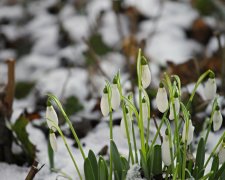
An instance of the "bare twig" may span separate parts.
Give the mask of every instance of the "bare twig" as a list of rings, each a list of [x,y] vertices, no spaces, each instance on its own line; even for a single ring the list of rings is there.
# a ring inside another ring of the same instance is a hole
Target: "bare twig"
[[[109,80],[110,80],[110,78],[104,71],[101,67],[100,64],[100,60],[95,52],[92,47],[88,40],[87,41],[84,37],[83,40],[88,47],[89,52],[91,56],[95,62],[97,67],[100,72],[104,76]]]
[[[27,180],[33,180],[35,176],[44,166],[43,164],[39,169],[38,167],[38,163],[35,159],[30,169],[29,173],[28,173],[26,178],[24,179]]]

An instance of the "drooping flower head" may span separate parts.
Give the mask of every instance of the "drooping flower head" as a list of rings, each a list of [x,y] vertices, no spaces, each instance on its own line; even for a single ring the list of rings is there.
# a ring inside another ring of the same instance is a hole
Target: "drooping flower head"
[[[209,77],[205,84],[204,93],[207,100],[209,100],[213,99],[216,95],[217,87],[215,77],[215,75],[212,71],[209,75]]]
[[[156,99],[156,104],[159,111],[163,113],[167,110],[168,106],[168,102],[167,93],[165,88],[162,82],[161,81],[157,92]]]
[[[120,98],[120,94],[118,88],[117,84],[118,86],[117,76],[115,76],[113,80],[113,83],[111,87],[113,88],[111,88],[112,90],[112,94],[111,103],[112,109],[116,110],[118,109],[120,105],[120,100],[121,102]]]
[[[103,92],[100,104],[100,108],[103,115],[103,116],[107,116],[109,112],[110,108],[109,110],[108,95],[108,90],[106,86],[105,87],[103,90]]]
[[[185,139],[186,137],[187,139],[187,145],[188,145],[192,142],[193,138],[194,132],[195,127],[192,125],[192,121],[190,120],[186,120],[184,126],[183,126],[182,141],[183,142],[185,143]],[[187,138],[186,135],[186,127],[188,122],[186,121],[189,121],[188,130]]]
[[[142,117],[144,121],[147,121],[148,119],[148,105],[145,99],[145,97],[143,97],[142,102]]]
[[[145,58],[143,56],[141,60],[141,65],[142,75],[141,80],[143,88],[145,88],[145,89],[150,85],[151,81],[151,73],[147,62]]]
[[[165,134],[165,136],[163,138],[163,142],[161,148],[162,146],[161,150],[162,148],[162,159],[165,165],[168,166],[171,164],[171,160],[170,147],[169,142],[168,129],[166,129]]]
[[[56,129],[55,126],[57,125],[58,127],[58,117],[56,112],[54,108],[51,104],[52,103],[48,102],[46,110],[46,118],[47,124],[49,128],[50,129],[54,131],[55,133]]]
[[[50,130],[49,138],[50,144],[51,146],[53,151],[56,152],[57,152],[57,148],[58,149],[56,137],[54,131]]]
[[[220,128],[222,124],[223,120],[223,119],[219,106],[216,106],[215,112],[213,114],[213,120],[212,118],[213,122],[213,127],[214,131],[218,131]]]
[[[175,111],[176,117],[179,113],[180,111],[180,103],[177,91],[174,96],[174,101]],[[171,101],[170,106],[170,111],[169,118],[170,120],[174,120],[174,116],[173,105]]]

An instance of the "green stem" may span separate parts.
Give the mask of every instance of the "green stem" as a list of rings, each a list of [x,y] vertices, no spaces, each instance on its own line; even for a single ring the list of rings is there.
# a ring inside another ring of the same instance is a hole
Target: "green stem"
[[[214,112],[215,114],[216,108],[215,110],[217,103],[217,99],[216,97],[213,103],[213,108],[211,113],[211,117],[210,118],[209,123],[206,134],[205,138],[204,142],[205,140],[205,144],[206,144],[208,137],[209,133],[211,129],[213,118]]]
[[[221,143],[223,140],[225,136],[225,131],[222,136],[220,138],[218,142],[215,147],[214,147],[212,152],[208,158],[204,166],[204,168],[206,168],[210,160],[215,153],[218,147]]]
[[[202,82],[208,75],[209,73],[213,73],[211,72],[213,71],[209,70],[207,71],[201,75],[195,85],[194,90],[193,90],[191,95],[186,106],[187,108],[188,109],[189,109],[192,101],[196,92],[198,87]]]
[[[136,138],[135,137],[134,124],[132,120],[132,132],[134,145],[135,153],[135,162],[138,163],[138,157],[137,151]]]
[[[81,144],[77,135],[75,131],[71,122],[65,112],[60,102],[57,97],[52,94],[48,94],[49,98],[53,100],[57,105],[61,112],[64,118],[69,126],[70,129],[74,137],[76,142],[77,142],[78,146],[79,149],[81,153],[84,160],[85,160],[86,157]]]
[[[49,119],[48,120],[52,122],[54,126],[57,130],[62,138],[65,145],[69,154],[71,159],[72,159],[74,165],[80,179],[81,180],[82,180],[82,177],[76,162],[74,158],[70,148],[69,147],[64,135],[60,128],[58,126],[53,120]]]
[[[123,104],[122,103],[123,116],[125,124],[125,128],[127,137],[128,144],[130,157],[131,157],[132,164],[134,164],[134,157],[133,156],[131,144],[129,131],[128,126],[127,118],[126,113],[126,108],[124,102],[122,102]]]

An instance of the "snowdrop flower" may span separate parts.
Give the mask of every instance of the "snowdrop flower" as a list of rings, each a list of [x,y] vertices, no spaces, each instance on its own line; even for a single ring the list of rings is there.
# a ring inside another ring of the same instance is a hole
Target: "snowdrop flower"
[[[55,132],[56,130],[55,125],[58,125],[58,117],[56,112],[53,106],[52,105],[48,105],[46,111],[46,118],[47,124],[49,128],[50,129],[54,131]]]
[[[190,120],[188,120],[189,122],[188,132],[187,137],[187,145],[189,145],[192,141],[193,139],[193,135],[195,127],[192,125],[192,121]],[[183,127],[182,140],[185,144],[186,129],[187,121],[185,121],[185,123]]]
[[[212,119],[213,121],[213,127],[214,131],[218,131],[220,128],[222,124],[223,119],[222,116],[221,112],[220,111],[219,106],[217,106],[212,118],[214,119]]]
[[[174,102],[176,117],[179,113],[180,109],[180,103],[179,98],[177,92],[174,97]],[[170,111],[169,118],[170,120],[174,120],[174,114],[172,102],[170,104]]]
[[[148,105],[144,97],[142,100],[142,117],[144,121],[147,121],[148,119]]]
[[[49,137],[50,144],[54,152],[57,152],[57,148],[58,150],[57,146],[57,142],[56,137],[54,132],[52,132],[54,131],[50,132]]]
[[[112,88],[112,92],[111,105],[114,110],[117,110],[119,108],[120,104],[120,94],[117,86],[117,82],[113,80]]]
[[[131,131],[132,126],[131,121],[129,117],[129,114],[127,108],[126,111],[126,117],[128,129],[129,134]],[[124,118],[122,118],[120,124],[121,131],[123,132],[125,138],[126,137],[127,137],[126,129],[125,125],[125,121]]]
[[[146,60],[143,58],[142,57],[141,64],[142,75],[141,79],[143,88],[145,88],[145,89],[150,85],[151,81],[151,73],[148,65]]]
[[[205,84],[204,93],[207,100],[211,100],[212,99],[216,96],[216,93],[217,87],[214,73],[210,73],[209,77]]]
[[[108,91],[106,86],[103,91],[103,93],[100,104],[100,108],[103,115],[103,116],[107,116],[109,112],[109,108],[108,97]]]
[[[157,92],[156,99],[156,104],[159,111],[163,113],[167,110],[168,107],[168,103],[167,94],[166,90],[163,84],[164,83],[160,83],[159,88]]]
[[[162,159],[165,165],[168,166],[171,164],[171,156],[170,152],[169,139],[167,132],[163,139],[163,142],[161,148],[162,146]]]
[[[223,141],[221,145],[220,146],[218,154],[219,159],[219,163],[222,164],[225,162],[225,139],[223,139]]]

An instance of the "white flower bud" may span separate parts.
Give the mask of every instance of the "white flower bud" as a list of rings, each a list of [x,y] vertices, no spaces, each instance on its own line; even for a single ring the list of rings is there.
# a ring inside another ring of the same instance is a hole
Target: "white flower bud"
[[[161,83],[160,82],[160,86],[157,92],[156,99],[156,104],[159,111],[163,113],[167,110],[168,106],[168,102],[166,89],[165,89]]]
[[[57,152],[57,148],[58,150],[57,146],[57,142],[56,137],[54,132],[50,132],[49,137],[50,144],[54,152]]]
[[[189,124],[187,138],[187,145],[188,145],[192,142],[193,138],[193,135],[195,127],[192,125],[192,121],[190,120],[189,119]],[[187,121],[185,121],[185,123],[183,127],[182,140],[185,144],[186,130],[186,125]]]
[[[205,84],[204,93],[207,100],[209,100],[213,99],[216,95],[216,93],[217,87],[215,78],[208,78],[208,79]]]
[[[59,126],[58,125],[58,117],[56,112],[53,106],[51,105],[49,106],[47,106],[46,113],[46,118],[47,124],[49,128],[50,129],[54,131],[55,132],[56,130],[55,125]]]
[[[222,124],[223,119],[222,116],[222,115],[219,109],[215,111],[213,115],[213,120],[212,118],[213,122],[213,127],[214,131],[218,131],[220,128]]]
[[[145,89],[150,85],[151,81],[151,73],[148,65],[146,64],[144,65],[142,65],[141,69],[142,67],[142,75],[141,79],[143,88],[145,88]]]
[[[147,103],[145,99],[143,99],[142,102],[142,115],[143,121],[147,121],[148,119],[148,107]]]
[[[103,93],[100,104],[101,111],[103,115],[103,116],[107,116],[109,112],[110,108],[109,110],[108,96],[108,94],[106,90],[106,87],[103,91]]]
[[[114,110],[117,110],[119,108],[120,104],[120,95],[119,91],[117,87],[117,84],[112,84],[112,92],[111,105]]]
[[[121,131],[123,132],[124,137],[128,138],[127,137],[126,128],[125,126],[125,122],[124,118],[122,118],[120,124]],[[128,133],[130,133],[132,129],[132,126],[131,121],[129,117],[129,114],[127,114],[126,117],[128,129]]]
[[[171,164],[171,156],[170,152],[169,139],[167,135],[165,135],[163,139],[163,142],[161,148],[162,146],[161,150],[162,148],[162,159],[165,165],[168,166]]]
[[[175,97],[174,99],[174,103],[176,116],[179,114],[180,108],[180,102],[178,97]],[[170,111],[169,118],[170,120],[174,120],[174,114],[172,102],[170,104]]]

